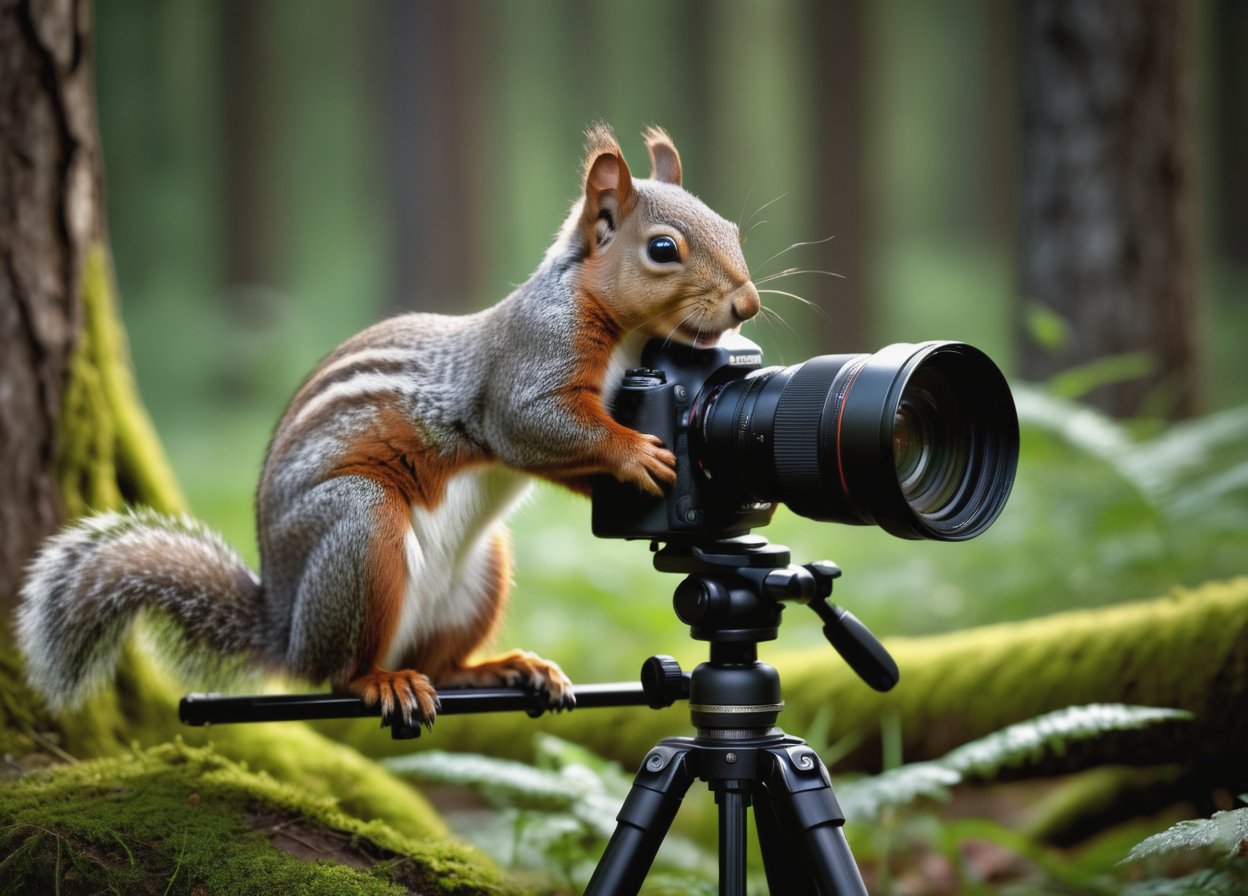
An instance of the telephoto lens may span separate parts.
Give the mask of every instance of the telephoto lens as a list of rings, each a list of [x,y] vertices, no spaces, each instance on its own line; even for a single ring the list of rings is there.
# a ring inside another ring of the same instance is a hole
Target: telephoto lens
[[[1015,407],[1004,375],[984,353],[966,343],[938,341],[918,344],[893,344],[873,354],[824,355],[787,368],[768,368],[706,388],[697,398],[690,417],[691,452],[701,473],[719,493],[739,493],[761,501],[782,501],[798,514],[821,521],[876,525],[899,537],[961,542],[990,527],[1005,505],[1016,473],[1019,435]]]

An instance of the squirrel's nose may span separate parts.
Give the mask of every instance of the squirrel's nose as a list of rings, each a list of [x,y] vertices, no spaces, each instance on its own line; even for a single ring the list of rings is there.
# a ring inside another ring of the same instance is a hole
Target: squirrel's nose
[[[733,314],[738,320],[743,322],[752,318],[759,312],[761,306],[758,292],[752,281],[747,281],[736,289],[731,303]]]

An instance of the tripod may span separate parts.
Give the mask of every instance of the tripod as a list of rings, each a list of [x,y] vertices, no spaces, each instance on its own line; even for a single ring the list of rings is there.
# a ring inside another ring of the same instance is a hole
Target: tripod
[[[698,666],[690,676],[689,708],[697,736],[665,738],[648,753],[617,818],[618,825],[586,890],[586,896],[621,896],[638,893],[683,797],[696,778],[706,781],[718,804],[720,896],[744,896],[746,871],[746,812],[752,801],[767,883],[772,894],[867,894],[842,829],[844,820],[822,760],[805,742],[773,726],[783,706],[777,670],[757,660],[757,642],[775,639],[784,601],[807,603],[823,618],[825,636],[864,680],[878,690],[889,690],[898,680],[896,664],[872,634],[854,616],[826,602],[840,569],[827,561],[792,567],[788,550],[751,536],[708,543],[672,543],[655,553],[657,569],[688,574],[675,591],[676,614],[690,626],[693,638],[710,642],[710,660]]]
[[[667,737],[649,751],[617,818],[618,825],[586,890],[587,896],[627,896],[639,891],[684,796],[696,778],[706,781],[718,803],[720,896],[745,896],[746,814],[752,803],[769,890],[787,896],[855,896],[867,893],[842,829],[844,821],[823,762],[805,742],[774,727],[783,705],[778,672],[757,659],[757,642],[775,639],[785,602],[806,603],[822,618],[824,635],[853,669],[873,688],[885,692],[898,682],[898,668],[883,647],[853,615],[826,601],[841,570],[828,561],[792,566],[788,549],[755,536],[705,542],[672,542],[655,553],[654,565],[661,571],[687,574],[673,594],[677,616],[691,627],[691,636],[710,643],[710,659],[686,676],[671,657],[652,656],[642,668],[641,682],[576,686],[577,708],[636,705],[662,708],[687,697],[696,737]],[[242,696],[190,694],[180,701],[180,719],[187,725],[379,716],[380,712],[355,696],[327,694]],[[538,717],[547,709],[543,694],[512,688],[440,690],[441,715],[519,710]],[[397,740],[418,737],[420,730],[395,715],[381,719]]]

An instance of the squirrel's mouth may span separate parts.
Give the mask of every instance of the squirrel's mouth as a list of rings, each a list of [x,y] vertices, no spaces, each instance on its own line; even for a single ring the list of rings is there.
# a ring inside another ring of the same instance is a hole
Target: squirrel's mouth
[[[700,349],[707,349],[716,347],[725,331],[721,330],[710,330],[687,323],[683,323],[676,328],[681,341]]]

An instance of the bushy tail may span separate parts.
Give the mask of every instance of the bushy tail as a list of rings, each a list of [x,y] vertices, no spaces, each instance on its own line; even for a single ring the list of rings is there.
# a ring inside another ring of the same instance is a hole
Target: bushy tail
[[[221,660],[255,652],[260,645],[261,587],[258,577],[222,539],[192,519],[166,516],[149,510],[100,513],[80,520],[48,540],[29,566],[17,615],[18,644],[26,659],[28,680],[56,712],[78,704],[114,670],[120,650],[137,612],[145,610],[174,623],[176,635],[168,646],[184,668],[200,670],[218,665]]]

